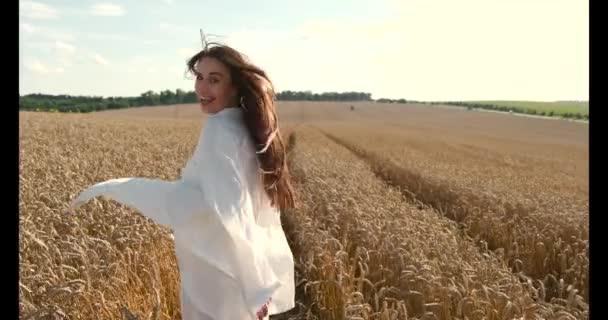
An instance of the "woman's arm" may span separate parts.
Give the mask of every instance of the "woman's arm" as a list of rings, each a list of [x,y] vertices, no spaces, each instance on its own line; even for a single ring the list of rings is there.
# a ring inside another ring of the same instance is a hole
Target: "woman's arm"
[[[176,222],[182,222],[190,217],[194,213],[204,209],[201,191],[191,187],[184,181],[186,172],[193,169],[187,167],[180,171],[181,178],[177,181],[167,181],[138,177],[113,179],[92,185],[83,190],[72,202],[68,210],[72,212],[91,199],[100,196],[106,197],[137,210],[143,215],[159,224],[175,229]],[[203,129],[202,127],[198,143],[195,148],[195,155],[201,147]]]
[[[106,197],[132,208],[138,211],[145,216],[153,220],[157,223],[171,228],[172,226],[170,215],[167,209],[167,197],[175,189],[176,183],[155,179],[135,177],[113,179],[92,185],[83,190],[71,203],[68,212],[72,212],[91,199],[100,196]]]

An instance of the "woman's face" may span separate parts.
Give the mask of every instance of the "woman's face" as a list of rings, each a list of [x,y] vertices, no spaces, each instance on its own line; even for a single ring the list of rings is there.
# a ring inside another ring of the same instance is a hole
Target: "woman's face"
[[[214,114],[227,107],[236,107],[238,102],[237,91],[233,85],[228,67],[215,58],[209,57],[202,57],[196,66],[196,70],[195,91],[198,97],[203,112],[209,114]]]

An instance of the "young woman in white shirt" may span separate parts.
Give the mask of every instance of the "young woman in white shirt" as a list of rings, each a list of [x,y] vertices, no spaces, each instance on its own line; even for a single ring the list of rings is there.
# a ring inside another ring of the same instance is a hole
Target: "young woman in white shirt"
[[[173,230],[181,281],[181,311],[183,320],[222,319],[266,319],[272,314],[285,312],[295,306],[295,293],[293,257],[280,222],[280,211],[294,206],[294,195],[286,160],[286,146],[281,137],[274,102],[274,87],[265,72],[246,59],[244,55],[226,45],[209,44],[188,61],[188,68],[196,77],[194,85],[201,109],[208,117],[193,155],[177,181],[167,181],[138,177],[113,179],[92,185],[81,192],[71,204],[69,212],[94,197],[103,196],[134,208],[142,214]]]

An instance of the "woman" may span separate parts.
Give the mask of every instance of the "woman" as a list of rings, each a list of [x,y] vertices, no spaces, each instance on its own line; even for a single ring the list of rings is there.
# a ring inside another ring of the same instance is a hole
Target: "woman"
[[[188,68],[196,76],[195,91],[200,101],[200,108],[208,117],[193,155],[185,167],[179,180],[171,182],[137,177],[114,179],[93,185],[81,192],[71,205],[70,211],[95,196],[105,196],[135,209],[157,222],[173,229],[176,254],[181,276],[181,302],[183,319],[263,319],[269,315],[284,312],[294,307],[295,290],[293,257],[281,226],[279,214],[281,210],[294,206],[294,195],[286,162],[286,150],[280,135],[274,103],[274,89],[265,72],[248,61],[237,51],[225,45],[211,44],[188,60]]]

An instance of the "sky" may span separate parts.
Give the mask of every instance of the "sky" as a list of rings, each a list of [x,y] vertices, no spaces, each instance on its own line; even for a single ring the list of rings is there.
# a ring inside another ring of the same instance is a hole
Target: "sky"
[[[412,99],[426,101],[467,100],[589,100],[589,6],[586,0],[334,0],[283,1],[279,0],[236,1],[178,0],[116,0],[112,2],[60,0],[20,1],[19,62],[20,94],[38,93],[101,96],[139,96],[142,92],[180,89],[192,92],[194,83],[192,77],[185,74],[187,59],[201,49],[200,28],[208,35],[208,39],[232,46],[246,55],[255,63],[267,71],[277,91],[345,92],[355,91],[372,93],[372,98]]]

